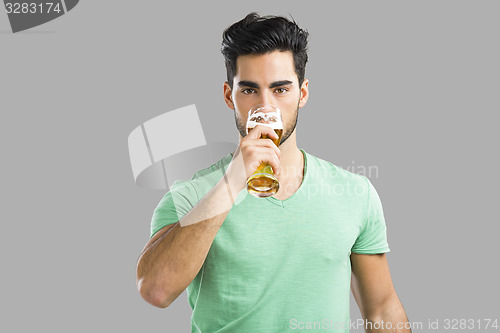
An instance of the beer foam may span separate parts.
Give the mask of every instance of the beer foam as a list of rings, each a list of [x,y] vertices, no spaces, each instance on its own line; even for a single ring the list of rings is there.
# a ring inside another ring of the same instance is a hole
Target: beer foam
[[[261,112],[256,112],[250,116],[247,122],[247,128],[252,128],[256,126],[257,125],[261,125],[269,127],[273,129],[283,129],[283,127],[281,119],[277,113],[273,112],[269,113]]]
[[[261,125],[264,126],[269,127],[274,130],[275,129],[283,129],[283,127],[281,123],[261,123],[253,121],[251,121],[247,123],[247,129],[249,128],[253,128],[257,125]]]

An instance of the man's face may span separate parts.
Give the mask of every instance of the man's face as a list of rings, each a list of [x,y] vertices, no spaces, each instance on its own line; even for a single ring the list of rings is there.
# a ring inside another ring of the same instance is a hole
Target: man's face
[[[225,93],[226,101],[234,107],[236,124],[239,132],[243,138],[246,134],[246,123],[248,115],[248,111],[254,106],[258,104],[272,104],[280,108],[284,130],[281,143],[284,143],[289,136],[293,133],[296,125],[298,114],[298,108],[303,106],[306,103],[301,101],[301,87],[299,87],[298,78],[294,66],[293,57],[291,52],[281,52],[277,51],[262,55],[246,55],[237,57],[237,71],[233,81],[233,90],[229,89],[226,82]],[[307,79],[304,82],[307,90]]]

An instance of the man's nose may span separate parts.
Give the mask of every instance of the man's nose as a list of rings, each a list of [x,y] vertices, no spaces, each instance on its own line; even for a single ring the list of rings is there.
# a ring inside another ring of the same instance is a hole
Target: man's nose
[[[271,92],[268,92],[266,91],[261,93],[260,104],[273,104],[273,97]]]

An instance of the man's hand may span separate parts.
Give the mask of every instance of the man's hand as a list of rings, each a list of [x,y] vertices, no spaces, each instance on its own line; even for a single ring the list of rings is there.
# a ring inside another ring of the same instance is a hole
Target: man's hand
[[[245,188],[247,180],[263,162],[267,162],[272,167],[275,174],[279,173],[280,165],[280,149],[275,145],[271,139],[261,139],[262,134],[275,139],[279,138],[272,128],[261,125],[257,125],[241,140],[239,145],[227,170],[226,175],[232,182],[237,184],[239,190]]]

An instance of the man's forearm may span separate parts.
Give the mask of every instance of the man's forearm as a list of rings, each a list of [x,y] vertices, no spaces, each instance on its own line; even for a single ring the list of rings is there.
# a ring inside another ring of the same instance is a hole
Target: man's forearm
[[[217,233],[230,210],[239,191],[239,187],[224,176],[218,184],[201,199],[197,205],[169,230],[143,251],[138,263],[137,270],[138,285],[144,298],[154,305],[160,307],[166,307],[178,297],[194,278],[200,270]]]
[[[372,316],[368,316],[365,320],[365,332],[370,333],[411,333],[411,331],[407,316],[403,307],[399,299],[397,298],[389,302],[382,308],[378,314]]]

